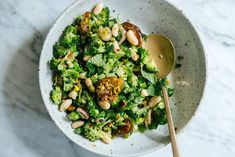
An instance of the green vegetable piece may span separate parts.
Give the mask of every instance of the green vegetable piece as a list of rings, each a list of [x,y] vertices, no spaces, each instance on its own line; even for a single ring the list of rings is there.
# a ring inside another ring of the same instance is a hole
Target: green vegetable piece
[[[148,62],[146,65],[146,69],[148,72],[155,73],[158,71],[156,64],[152,61]]]
[[[156,74],[155,73],[151,73],[147,72],[144,68],[144,64],[141,64],[141,73],[144,78],[148,80],[152,83],[155,84],[157,80]]]
[[[79,113],[78,113],[74,111],[73,111],[67,115],[68,119],[72,121],[75,121],[79,119],[80,117]]]
[[[89,77],[95,74],[97,69],[95,65],[89,62],[86,62],[86,66],[88,69],[88,77]]]
[[[75,134],[83,134],[84,132],[84,128],[82,127],[78,127],[80,128],[76,128],[74,131]]]
[[[69,69],[62,71],[62,76],[65,77],[69,77],[73,79],[77,79],[79,76],[79,72],[73,69]]]
[[[94,124],[88,122],[88,124],[87,122],[84,126],[84,133],[85,137],[91,141],[97,141],[95,140],[103,138],[105,134],[108,134],[99,128],[100,127],[94,126]]]
[[[74,83],[75,81],[69,78],[65,77],[64,76],[63,89],[65,91],[71,91],[73,89],[74,85]]]
[[[153,96],[160,95],[161,91],[161,86],[158,82],[157,84],[153,85],[155,84],[150,84],[147,90],[148,90],[148,94],[149,96]]]
[[[105,63],[103,59],[103,55],[102,54],[98,54],[94,56],[87,61],[89,63],[91,63],[99,67],[105,66],[104,65]]]
[[[61,61],[60,60],[53,57],[50,61],[50,69],[53,70],[57,70],[57,68]]]
[[[62,92],[60,88],[61,87],[54,87],[56,88],[52,91],[51,95],[51,99],[55,104],[59,105],[61,102],[62,96]]]
[[[80,41],[80,37],[77,33],[77,27],[72,25],[68,26],[67,26],[60,39],[60,43],[65,47],[67,47],[76,46]]]
[[[146,129],[145,125],[141,124],[142,125],[138,125],[138,128],[139,132],[144,133],[144,132],[147,128]]]
[[[167,88],[168,96],[171,97],[173,95],[174,91],[175,90],[171,88]]]
[[[67,56],[65,55],[69,52],[73,52],[77,51],[76,48],[76,46],[71,46],[73,47],[66,48],[63,46],[57,43],[53,46],[53,54],[55,58],[57,58]]]
[[[147,64],[150,60],[150,56],[148,51],[142,48],[138,48],[138,53],[140,57],[140,62],[144,64]]]

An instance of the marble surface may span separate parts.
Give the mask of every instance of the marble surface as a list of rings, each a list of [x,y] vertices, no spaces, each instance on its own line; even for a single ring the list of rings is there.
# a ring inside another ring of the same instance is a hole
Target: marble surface
[[[43,104],[39,89],[38,78],[38,65],[40,52],[42,44],[49,29],[61,12],[75,0],[33,0],[1,0],[0,3],[0,96],[0,149],[0,157],[13,157],[17,156],[28,157],[62,157],[66,156],[75,157],[94,157],[98,155],[90,153],[76,145],[67,138],[62,133],[51,120]],[[201,105],[197,114],[185,131],[178,138],[182,157],[199,157],[197,156],[230,157],[235,156],[235,104],[233,99],[235,92],[235,28],[235,0],[192,0],[188,1],[182,0],[169,0],[186,14],[195,26],[204,44],[207,55],[208,65],[208,81],[206,89],[205,98]],[[157,156],[164,157],[171,156],[171,147],[168,145],[160,150],[142,157],[152,157]]]

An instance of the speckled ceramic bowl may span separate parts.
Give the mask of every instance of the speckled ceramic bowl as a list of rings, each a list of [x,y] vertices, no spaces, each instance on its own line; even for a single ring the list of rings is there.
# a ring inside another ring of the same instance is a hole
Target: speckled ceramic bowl
[[[175,8],[174,6],[163,0],[104,0],[103,3],[111,9],[111,14],[114,16],[119,15],[120,19],[123,21],[129,20],[139,26],[144,33],[159,33],[164,35],[171,39],[175,46],[177,58],[176,63],[176,67],[169,77],[172,79],[172,85],[174,86],[175,90],[174,96],[171,101],[174,121],[178,133],[185,127],[194,115],[199,105],[203,94],[206,78],[206,68],[205,57],[202,46],[198,36],[193,27],[181,11]],[[70,122],[65,119],[66,114],[58,111],[58,107],[51,102],[49,96],[52,89],[52,74],[49,68],[48,62],[52,56],[52,46],[58,39],[65,27],[73,22],[74,18],[91,9],[98,2],[94,0],[81,0],[76,2],[63,12],[51,29],[46,39],[41,53],[39,77],[42,96],[46,107],[53,120],[56,124],[64,133],[70,139],[82,147],[88,150],[99,154],[111,156],[132,156],[144,154],[156,150],[169,143],[167,126],[161,126],[157,129],[152,131],[147,131],[145,134],[135,133],[127,139],[118,138],[113,140],[111,144],[107,145],[99,141],[95,142],[91,142],[81,136],[74,134],[70,126]]]

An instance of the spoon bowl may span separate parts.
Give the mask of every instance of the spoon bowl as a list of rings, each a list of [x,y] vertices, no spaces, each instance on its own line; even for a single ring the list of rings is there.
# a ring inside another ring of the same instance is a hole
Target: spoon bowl
[[[166,37],[162,35],[158,34],[152,34],[148,35],[146,42],[144,42],[142,46],[149,51],[150,54],[152,59],[155,63],[158,68],[159,72],[158,70],[157,77],[159,78],[163,78],[167,76],[172,70],[175,64],[175,51],[174,46],[170,40]]]

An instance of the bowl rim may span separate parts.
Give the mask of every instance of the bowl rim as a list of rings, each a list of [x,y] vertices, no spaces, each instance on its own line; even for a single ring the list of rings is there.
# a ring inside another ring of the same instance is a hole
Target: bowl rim
[[[44,50],[45,52],[46,43],[48,42],[49,38],[52,34],[52,32],[55,28],[56,26],[63,18],[67,11],[68,12],[74,9],[74,7],[85,2],[84,0],[79,0],[81,1],[76,1],[72,3],[62,11],[59,15],[55,20],[55,21],[48,32],[44,41],[41,51],[39,63],[39,86],[43,102],[52,120],[61,131],[65,134],[67,138],[84,149],[98,155],[105,155],[113,157],[118,157],[123,156],[121,157],[134,156],[139,156],[153,152],[162,148],[171,143],[169,142],[163,144],[158,147],[152,149],[146,150],[140,153],[131,154],[127,155],[109,154],[102,153],[99,151],[93,150],[70,138],[64,130],[58,123],[55,119],[45,102],[47,98],[42,94],[42,87],[43,85],[41,79],[42,81],[41,67],[43,60],[42,62],[42,57]],[[197,113],[199,112],[201,104],[205,101],[205,94],[207,90],[208,80],[208,67],[207,52],[205,51],[205,47],[202,41],[201,35],[199,34],[197,30],[193,24],[185,14],[182,9],[181,9],[168,0],[162,0],[168,5],[178,11],[181,16],[185,19],[190,27],[192,33],[194,34],[199,46],[200,46],[204,63],[204,69],[205,67],[203,82],[204,80],[204,85],[202,91],[200,100],[193,115],[189,118],[188,122],[180,131],[176,132],[177,136],[179,137],[189,126]],[[95,0],[94,3],[96,2]]]

